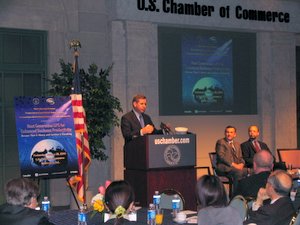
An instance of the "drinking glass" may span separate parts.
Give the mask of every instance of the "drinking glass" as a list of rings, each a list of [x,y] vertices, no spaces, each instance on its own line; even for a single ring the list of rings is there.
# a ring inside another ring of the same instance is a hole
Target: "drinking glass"
[[[155,216],[156,222],[157,225],[161,225],[163,221],[163,210],[162,209],[158,209],[156,213],[156,218]]]

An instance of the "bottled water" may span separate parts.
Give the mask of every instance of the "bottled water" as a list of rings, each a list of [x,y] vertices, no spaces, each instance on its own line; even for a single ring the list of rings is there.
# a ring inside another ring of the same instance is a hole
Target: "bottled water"
[[[80,208],[78,212],[78,225],[87,225],[87,217],[86,212],[84,208],[84,206],[80,206]]]
[[[173,217],[175,218],[179,212],[180,210],[180,206],[181,202],[179,196],[176,194],[175,194],[172,200],[172,207]]]
[[[149,206],[147,214],[147,224],[150,225],[156,225],[156,221],[155,219],[156,215],[155,208],[154,204],[150,203],[152,204],[149,204]]]
[[[153,203],[155,207],[156,212],[159,211],[160,205],[160,201],[161,197],[158,191],[155,191],[155,194],[153,196]]]
[[[48,215],[49,217],[50,213],[50,201],[47,196],[44,196],[42,203],[42,210],[44,210]]]

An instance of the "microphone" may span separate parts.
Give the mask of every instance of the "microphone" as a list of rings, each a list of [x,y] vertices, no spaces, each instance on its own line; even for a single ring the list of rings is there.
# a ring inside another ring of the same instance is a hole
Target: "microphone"
[[[172,134],[173,133],[170,128],[171,127],[169,127],[165,124],[162,122],[161,121],[160,128],[165,132],[163,133],[170,134],[171,133]]]

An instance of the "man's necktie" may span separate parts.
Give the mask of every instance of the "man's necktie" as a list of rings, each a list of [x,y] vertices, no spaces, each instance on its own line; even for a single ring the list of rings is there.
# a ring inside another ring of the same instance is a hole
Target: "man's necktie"
[[[231,147],[234,152],[235,152],[235,148],[233,142],[231,140],[230,145]]]
[[[144,128],[145,127],[144,120],[142,114],[140,114],[139,119],[141,127]]]
[[[236,150],[234,146],[233,141],[229,142],[229,143],[232,149],[232,152],[234,160],[235,161],[238,159],[236,154]]]
[[[256,153],[257,152],[261,150],[261,149],[259,145],[258,141],[254,140],[254,145]]]

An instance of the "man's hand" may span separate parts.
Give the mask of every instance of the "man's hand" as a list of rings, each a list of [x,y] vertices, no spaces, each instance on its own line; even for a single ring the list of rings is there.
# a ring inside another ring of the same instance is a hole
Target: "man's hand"
[[[269,199],[269,197],[266,192],[266,189],[264,188],[260,188],[257,195],[256,203],[260,205],[262,205],[264,200]]]
[[[242,163],[237,164],[239,163],[234,163],[233,161],[232,165],[233,167],[239,170],[242,170],[244,168],[244,164]]]
[[[142,131],[143,136],[145,134],[151,134],[153,132],[154,128],[152,125],[149,124],[147,125],[143,128],[141,129]]]

